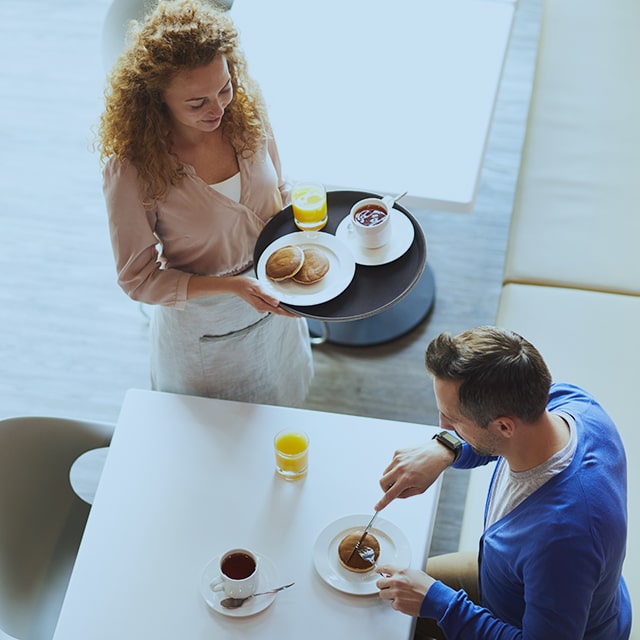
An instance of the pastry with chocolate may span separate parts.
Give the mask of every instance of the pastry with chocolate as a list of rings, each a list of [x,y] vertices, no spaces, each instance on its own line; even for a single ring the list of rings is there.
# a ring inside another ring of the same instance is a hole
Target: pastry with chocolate
[[[350,571],[360,573],[371,571],[374,567],[374,565],[360,556],[358,552],[352,553],[362,533],[351,533],[344,537],[340,542],[338,546],[338,558],[341,565]],[[380,544],[374,535],[367,533],[360,545],[360,548],[369,547],[374,550],[374,562],[377,562],[380,552]]]

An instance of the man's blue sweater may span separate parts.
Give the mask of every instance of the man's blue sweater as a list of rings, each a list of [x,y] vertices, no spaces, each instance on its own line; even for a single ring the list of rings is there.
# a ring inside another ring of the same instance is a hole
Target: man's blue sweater
[[[627,517],[626,460],[622,443],[614,423],[592,396],[580,388],[566,384],[553,384],[547,410],[568,413],[575,419],[578,440],[576,452],[570,464],[484,532],[479,546],[479,582],[482,607],[473,604],[463,591],[455,591],[438,582],[431,586],[422,603],[421,616],[435,618],[449,640],[628,640],[631,626],[631,603],[621,572],[626,549]],[[464,443],[462,455],[454,465],[458,468],[473,468],[494,459],[479,457]]]

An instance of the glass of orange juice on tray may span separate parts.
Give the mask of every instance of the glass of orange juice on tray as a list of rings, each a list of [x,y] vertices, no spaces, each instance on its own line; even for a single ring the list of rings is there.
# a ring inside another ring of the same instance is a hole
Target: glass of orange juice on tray
[[[295,225],[302,231],[317,231],[323,228],[326,224],[328,219],[327,214],[327,200],[326,191],[323,185],[316,182],[295,182],[291,191],[291,200]]]
[[[275,435],[274,443],[277,473],[284,478],[292,480],[302,477],[306,474],[308,465],[308,452],[309,438],[304,432],[293,430],[284,430]]]

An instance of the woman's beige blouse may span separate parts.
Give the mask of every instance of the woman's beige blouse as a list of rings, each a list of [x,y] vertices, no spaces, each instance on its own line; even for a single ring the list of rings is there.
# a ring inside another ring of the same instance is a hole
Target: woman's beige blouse
[[[188,281],[192,274],[221,276],[241,273],[253,265],[253,250],[258,236],[268,220],[283,208],[288,199],[287,188],[281,176],[280,163],[275,143],[271,140],[250,158],[238,158],[241,178],[241,195],[239,204],[213,189],[198,177],[190,165],[184,165],[186,174],[169,192],[165,200],[148,209],[143,208],[137,169],[128,161],[109,160],[103,171],[103,186],[118,277],[118,283],[132,299],[146,303],[185,308]],[[161,246],[161,257],[157,245]]]

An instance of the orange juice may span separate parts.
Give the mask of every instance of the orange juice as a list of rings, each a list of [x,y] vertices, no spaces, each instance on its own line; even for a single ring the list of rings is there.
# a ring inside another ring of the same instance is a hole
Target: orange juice
[[[282,476],[286,478],[292,479],[300,477],[306,473],[308,462],[308,438],[304,433],[291,431],[282,431],[276,435],[274,441],[277,472]]]
[[[326,224],[328,219],[327,214],[327,204],[326,191],[322,185],[315,183],[298,183],[293,186],[291,193],[291,198],[295,224],[301,231],[316,231],[322,229]]]

